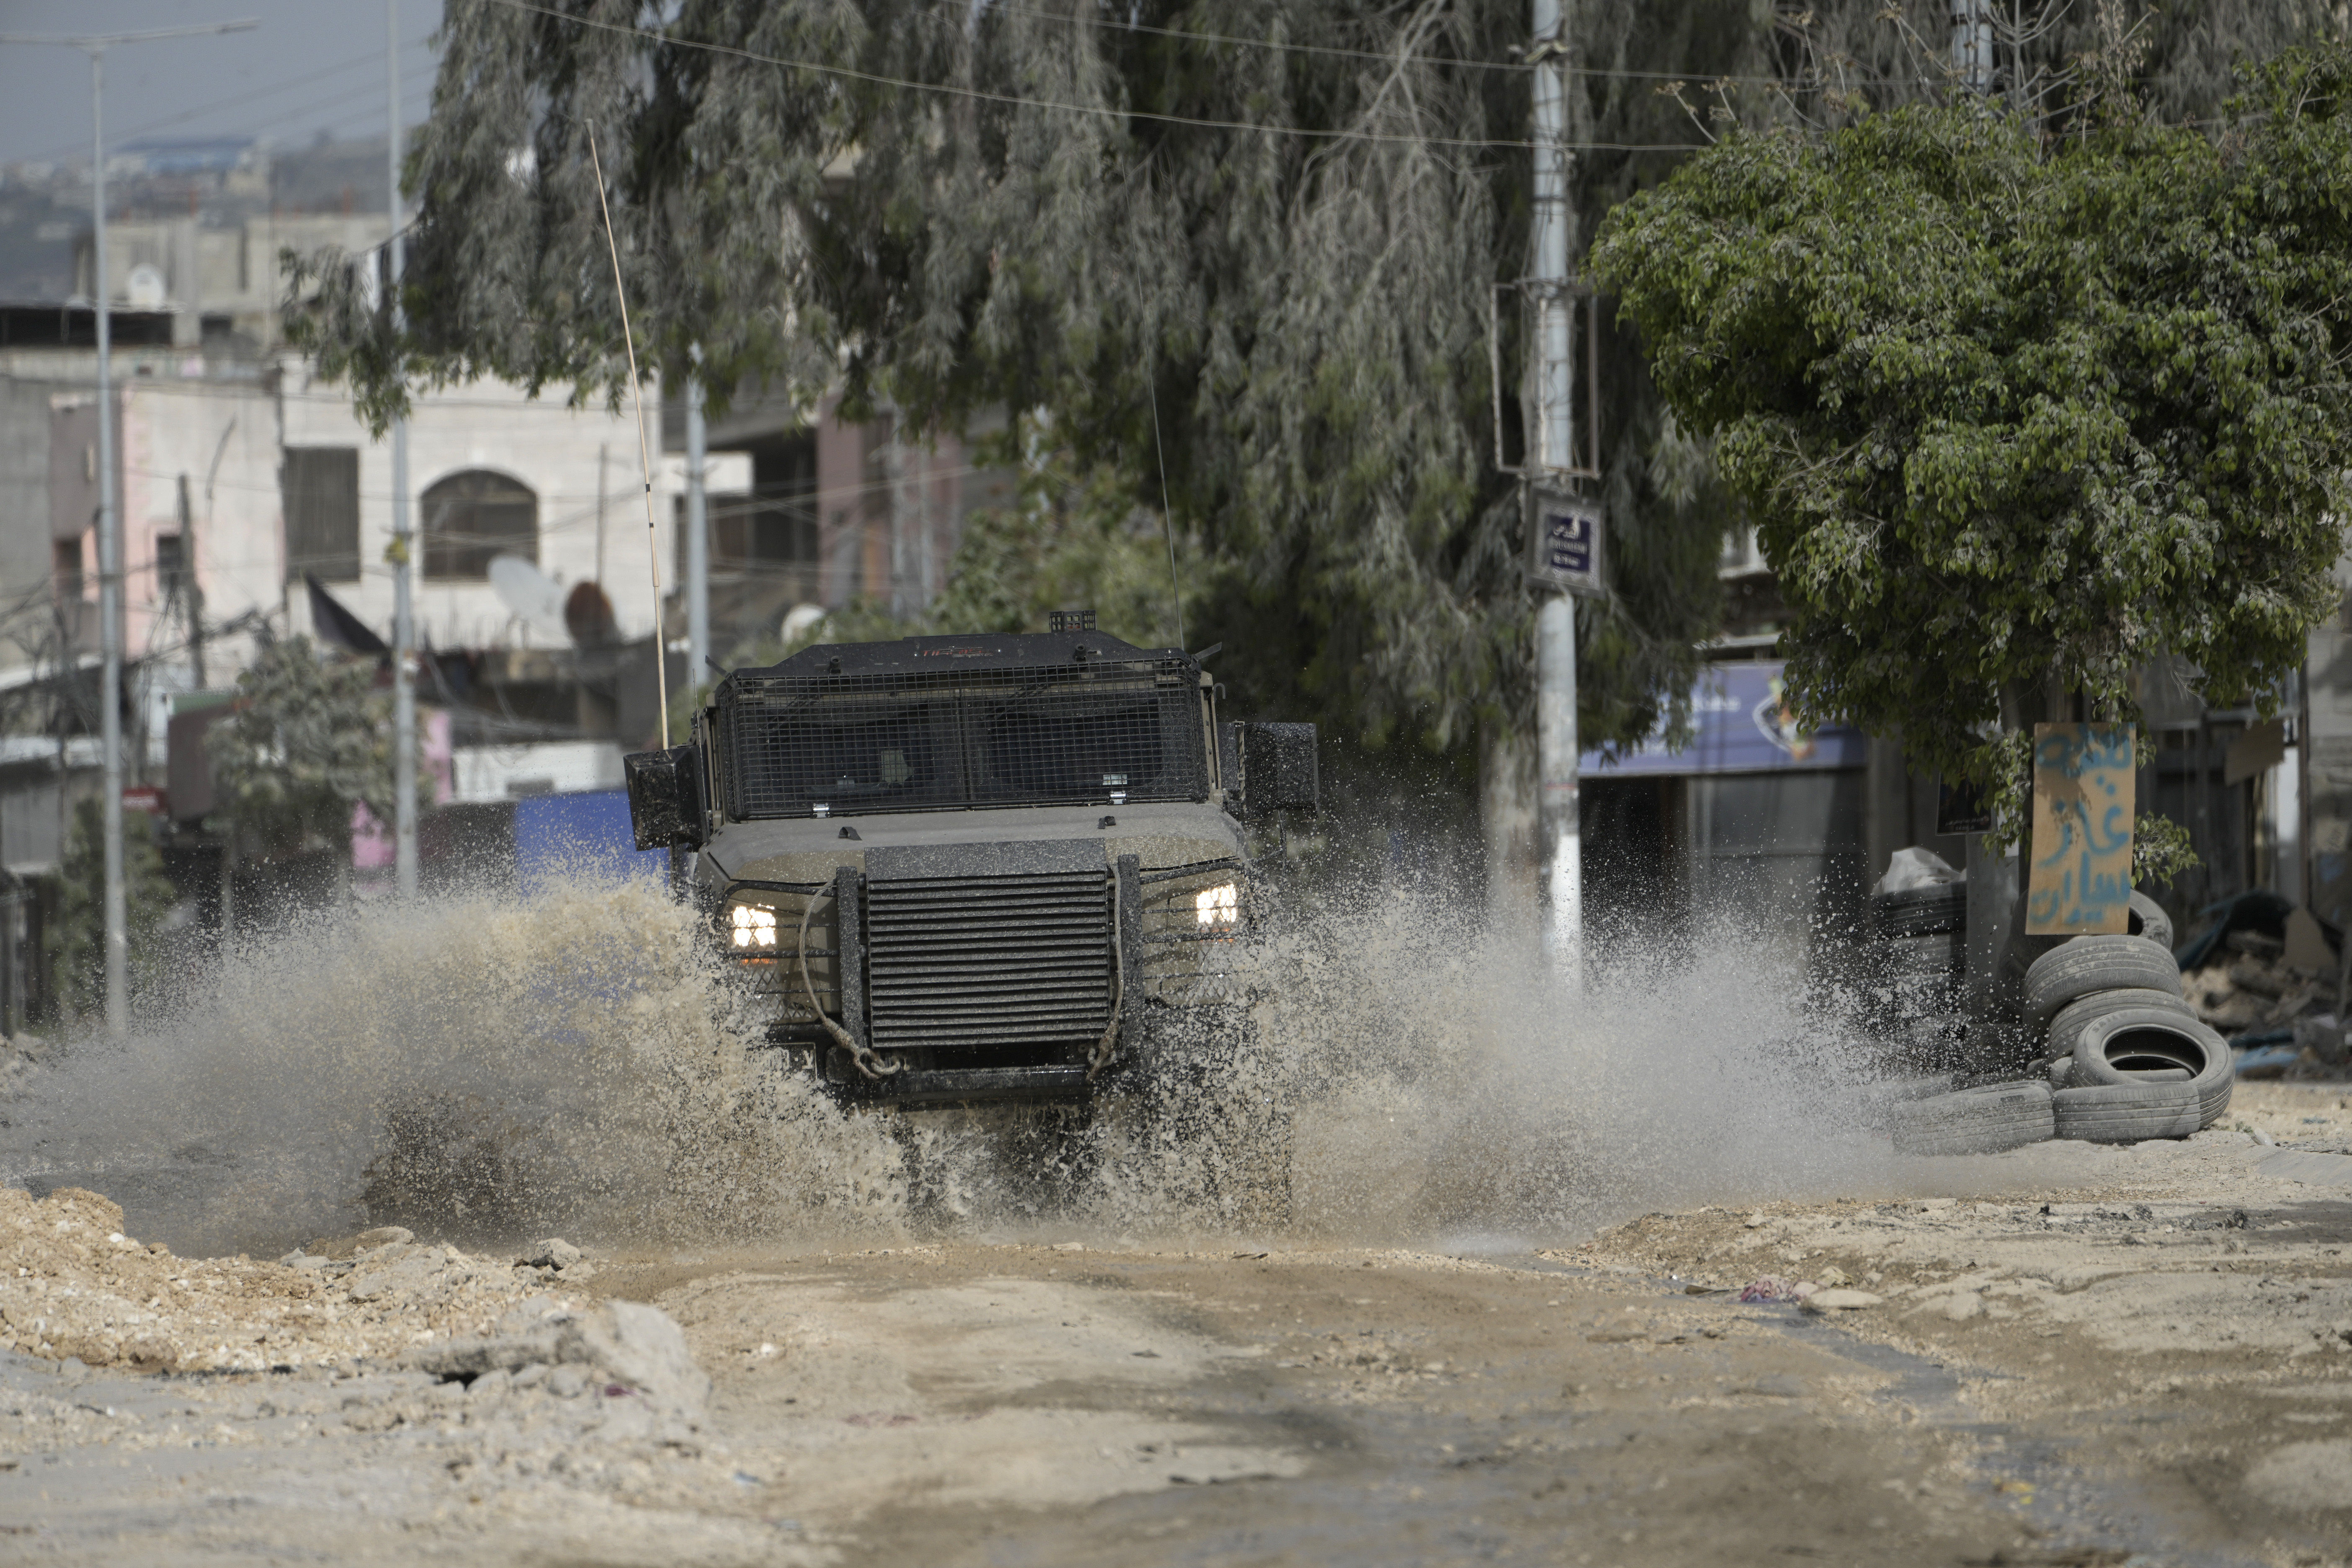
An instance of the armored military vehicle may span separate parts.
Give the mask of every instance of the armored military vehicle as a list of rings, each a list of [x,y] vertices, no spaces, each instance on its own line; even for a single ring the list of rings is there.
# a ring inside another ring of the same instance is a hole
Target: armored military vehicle
[[[1168,1039],[1246,1026],[1249,945],[1265,910],[1247,850],[1246,822],[1316,805],[1318,781],[1313,725],[1220,722],[1203,655],[1136,647],[1075,617],[1049,634],[942,636],[809,647],[773,666],[725,675],[684,745],[627,757],[626,780],[637,846],[671,848],[674,869],[707,917],[710,939],[773,1009],[767,1037],[787,1062],[844,1099],[908,1106],[1089,1100],[1106,1084],[1154,1070]]]

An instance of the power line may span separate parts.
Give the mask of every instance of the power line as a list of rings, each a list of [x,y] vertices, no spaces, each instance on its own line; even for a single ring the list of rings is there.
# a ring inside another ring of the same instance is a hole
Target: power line
[[[1465,57],[1391,52],[1191,31],[1109,17],[1097,17],[1097,25],[1109,31],[1160,36],[1185,42],[1259,48],[1276,52],[1307,54],[1390,64],[1414,63],[1458,68],[1530,74],[1545,68],[1527,61],[1490,61]],[[1566,75],[1595,79],[1675,81],[1701,85],[1723,81],[1788,87],[1803,85],[1803,79],[1768,75],[1748,75],[1693,70],[1675,72],[1563,64],[1557,68]],[[1052,21],[1074,21],[1077,18],[996,0],[984,9],[1024,15]],[[1907,85],[1910,79],[1847,79],[1864,85]]]
[[[1052,100],[940,83],[928,83],[815,61],[763,55],[742,47],[677,37],[641,27],[574,16],[520,0],[492,0],[492,4],[582,26],[763,64],[904,89],[1016,107],[1034,107],[1107,119],[1331,141],[1478,149],[1538,150],[1533,142],[1412,135],[1350,130],[1333,130],[1189,117],[1140,110]],[[1693,143],[1562,142],[1557,145],[1573,151],[1687,153],[1696,150]]]

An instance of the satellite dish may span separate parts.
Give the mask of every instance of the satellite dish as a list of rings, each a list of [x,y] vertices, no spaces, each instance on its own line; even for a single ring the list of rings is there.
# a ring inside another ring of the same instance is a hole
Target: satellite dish
[[[564,620],[573,642],[583,647],[605,646],[617,640],[614,608],[598,583],[584,580],[572,588],[564,603]]]
[[[152,265],[142,263],[131,268],[126,279],[126,299],[131,306],[141,309],[156,309],[163,305],[168,295],[163,275]]]
[[[564,616],[565,598],[563,591],[531,563],[515,554],[502,553],[493,557],[488,567],[488,581],[502,604],[534,630],[552,639],[569,641],[572,637]]]

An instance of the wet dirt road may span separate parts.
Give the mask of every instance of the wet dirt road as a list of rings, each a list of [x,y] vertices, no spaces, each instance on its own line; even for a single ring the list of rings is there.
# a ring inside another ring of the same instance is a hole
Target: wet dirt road
[[[2056,1144],[1976,1161],[1923,1162],[1902,1189],[1832,1201],[1696,1208],[1634,1220],[1569,1249],[1475,1237],[1409,1250],[1235,1237],[1186,1244],[1103,1236],[694,1254],[598,1253],[585,1279],[533,1288],[660,1306],[711,1383],[691,1409],[655,1409],[624,1386],[493,1374],[466,1384],[377,1360],[276,1372],[158,1376],[0,1355],[0,1561],[843,1564],[1699,1563],[2343,1565],[2352,1544],[2352,1194],[2339,1154],[2299,1154],[2221,1130],[2183,1143],[2116,1150]],[[1732,1286],[1773,1274],[1875,1297],[1852,1311],[1738,1302]],[[2310,1127],[2305,1097],[2273,1109],[2281,1131]]]
[[[719,1381],[713,1415],[740,1432],[771,1434],[760,1460],[779,1479],[753,1504],[794,1519],[800,1538],[837,1544],[845,1563],[1692,1563],[1738,1552],[1843,1563],[2014,1561],[2038,1539],[2030,1509],[1996,1487],[2032,1461],[2009,1458],[1983,1468],[1988,1435],[1962,1430],[1956,1380],[1931,1365],[1876,1352],[1793,1309],[1696,1300],[1667,1282],[1537,1258],[1353,1251],[1217,1255],[955,1246],[820,1258],[699,1275],[658,1291]]]

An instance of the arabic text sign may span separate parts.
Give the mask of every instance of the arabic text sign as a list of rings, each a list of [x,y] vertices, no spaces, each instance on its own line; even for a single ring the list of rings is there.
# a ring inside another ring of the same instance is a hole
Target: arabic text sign
[[[2116,934],[2127,930],[2136,797],[2134,729],[2128,725],[2047,724],[2035,727],[2032,774],[2032,825],[2026,931],[2032,935]]]
[[[1529,486],[1526,497],[1526,517],[1529,544],[1529,578],[1543,585],[1574,594],[1600,595],[1602,592],[1602,518],[1599,506],[1543,486]]]

